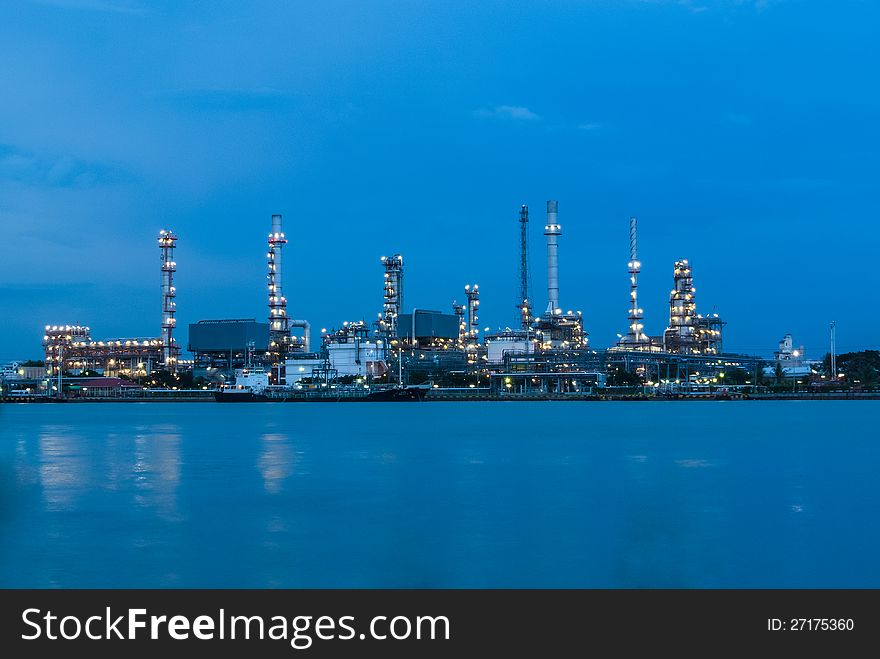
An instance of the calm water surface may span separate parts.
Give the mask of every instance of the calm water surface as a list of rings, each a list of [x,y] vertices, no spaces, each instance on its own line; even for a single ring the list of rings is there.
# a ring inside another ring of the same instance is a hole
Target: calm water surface
[[[124,404],[0,405],[0,587],[880,587],[880,401],[760,402],[325,404]]]

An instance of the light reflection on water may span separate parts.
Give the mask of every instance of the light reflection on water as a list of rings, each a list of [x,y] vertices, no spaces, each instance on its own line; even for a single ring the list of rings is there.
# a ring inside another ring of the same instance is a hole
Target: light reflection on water
[[[278,433],[264,433],[261,438],[262,449],[258,459],[258,467],[263,479],[263,484],[267,493],[277,494],[283,486],[284,481],[293,471],[296,460],[296,456],[291,447],[287,435]]]
[[[834,435],[844,416],[848,427],[872,428],[880,403],[718,404],[700,402],[638,405],[596,404],[254,405],[170,404],[5,406],[0,417],[0,586],[466,587],[561,586],[613,587],[880,586],[880,572],[873,558],[880,549],[876,510],[880,508],[880,493],[873,485],[880,461],[877,438],[867,432]],[[680,417],[714,432],[681,433]]]
[[[80,492],[88,486],[88,480],[94,471],[89,469],[82,447],[87,439],[69,426],[47,426],[38,435],[39,459],[39,478],[47,510],[64,510],[70,507]]]

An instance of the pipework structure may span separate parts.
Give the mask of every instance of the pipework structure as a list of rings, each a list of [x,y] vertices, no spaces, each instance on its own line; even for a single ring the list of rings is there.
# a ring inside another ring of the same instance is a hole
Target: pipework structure
[[[291,340],[289,319],[287,315],[287,302],[283,292],[282,278],[283,268],[282,254],[284,245],[288,242],[284,234],[282,226],[282,215],[273,213],[271,220],[271,231],[268,237],[267,267],[269,320],[269,349],[267,355],[272,366],[272,376],[274,384],[282,384],[284,379],[283,369],[286,357],[290,349]]]
[[[381,333],[386,337],[386,344],[396,340],[399,314],[403,311],[403,258],[399,253],[389,257],[380,257],[384,268],[384,298],[383,313],[380,320]]]
[[[174,259],[174,251],[178,237],[169,230],[160,230],[158,237],[158,243],[161,255],[161,284],[162,306],[161,338],[163,343],[162,362],[165,369],[172,373],[176,372],[179,352],[179,347],[174,343],[173,332],[176,326],[176,290],[173,283],[174,274],[176,270],[176,263]]]
[[[74,374],[89,371],[95,371],[107,377],[122,375],[131,378],[144,377],[153,372],[153,368],[162,364],[165,356],[165,344],[162,338],[124,338],[97,340],[92,339],[89,327],[74,325],[46,325],[42,342],[45,352],[47,377],[56,377],[60,372],[69,371]]]
[[[457,319],[459,331],[458,334],[458,340],[459,348],[463,348],[466,342],[466,334],[467,330],[465,320],[465,305],[459,304],[455,301],[452,302],[452,310]]]
[[[519,219],[520,225],[520,291],[519,302],[517,306],[520,312],[521,328],[527,330],[530,328],[533,320],[532,315],[532,307],[529,297],[528,254],[528,227],[529,217],[528,206],[524,204],[521,206]]]
[[[75,325],[46,325],[43,340],[43,346],[45,353],[45,364],[47,376],[54,377],[66,369],[65,360],[70,357],[69,351],[70,347],[76,344],[91,342],[90,327]]]
[[[694,335],[696,343],[696,351],[704,355],[717,355],[723,352],[722,342],[723,326],[727,323],[721,319],[717,313],[704,316],[698,314],[695,321]]]
[[[562,232],[558,220],[557,212],[558,206],[556,200],[548,200],[547,205],[547,222],[544,233],[547,238],[548,300],[548,304],[545,314],[550,315],[557,315],[561,313],[559,302],[558,261],[558,238]]]

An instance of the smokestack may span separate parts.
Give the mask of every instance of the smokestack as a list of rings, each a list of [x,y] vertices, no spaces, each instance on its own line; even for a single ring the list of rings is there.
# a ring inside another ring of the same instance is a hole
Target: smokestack
[[[557,201],[550,199],[547,203],[547,223],[545,227],[545,236],[547,236],[547,257],[548,279],[548,304],[546,314],[555,315],[559,309],[558,260],[558,238],[561,234],[561,227],[558,223],[557,214]]]
[[[531,303],[529,299],[528,254],[528,205],[522,204],[520,212],[520,298],[517,308],[520,310],[520,319],[522,328],[528,330],[531,324]]]

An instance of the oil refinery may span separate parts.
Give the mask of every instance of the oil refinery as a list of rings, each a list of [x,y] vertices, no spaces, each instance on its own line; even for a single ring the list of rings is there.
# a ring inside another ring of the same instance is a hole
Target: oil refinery
[[[518,231],[519,253],[514,296],[517,324],[494,331],[480,328],[480,289],[477,283],[465,283],[447,311],[405,306],[405,257],[397,252],[377,259],[375,320],[348,319],[314,337],[310,321],[291,317],[284,289],[284,250],[287,243],[280,214],[270,215],[266,257],[266,318],[209,318],[189,324],[185,348],[176,325],[175,251],[179,238],[173,231],[161,230],[157,238],[160,260],[160,311],[155,336],[96,338],[91,327],[75,324],[44,325],[42,371],[30,370],[26,388],[12,388],[36,398],[167,398],[182,393],[225,400],[531,399],[693,395],[708,392],[737,393],[745,385],[759,386],[769,367],[758,357],[723,352],[724,321],[717,313],[698,314],[694,269],[687,258],[673,261],[667,327],[655,334],[647,334],[637,286],[642,264],[638,255],[637,217],[629,218],[627,330],[613,346],[595,346],[589,341],[588,320],[581,311],[565,307],[559,264],[565,253],[558,201],[548,200],[543,234],[546,248],[546,301],[535,299],[529,267],[530,217],[527,204],[511,215],[510,229]],[[811,368],[787,339],[777,356],[791,373],[804,375]],[[17,379],[14,367],[4,382]]]

